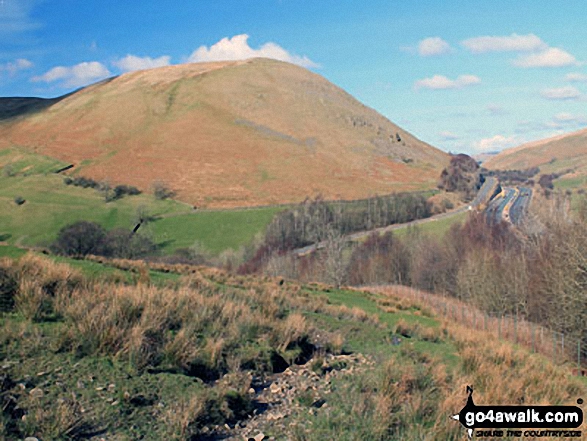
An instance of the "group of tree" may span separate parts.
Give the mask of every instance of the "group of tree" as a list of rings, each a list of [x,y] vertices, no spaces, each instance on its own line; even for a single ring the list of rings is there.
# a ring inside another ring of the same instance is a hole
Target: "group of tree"
[[[106,202],[114,201],[122,198],[125,196],[131,196],[138,195],[142,193],[139,189],[133,186],[121,184],[112,187],[108,181],[97,181],[83,176],[71,177],[64,177],[64,184],[86,188],[92,188],[102,193]],[[171,189],[162,181],[155,181],[152,185],[152,192],[156,199],[162,200],[174,197],[176,193]]]
[[[482,168],[481,173],[485,176],[492,176],[497,178],[502,185],[519,185],[523,184],[530,185],[534,183],[533,179],[540,171],[540,167],[533,167],[519,170],[518,169],[512,170],[489,170]]]
[[[448,192],[455,192],[460,193],[465,200],[471,200],[475,195],[482,183],[482,176],[480,168],[476,160],[465,154],[456,154],[451,157],[449,165],[442,171],[438,187],[439,188]]]
[[[431,205],[423,194],[405,194],[377,196],[366,199],[347,202],[342,201],[328,202],[319,196],[314,199],[307,199],[295,208],[279,213],[268,227],[266,234],[266,242],[275,248],[282,249],[294,249],[325,240],[333,231],[342,235],[347,235],[353,233],[429,217],[431,213]]]
[[[83,221],[78,221],[62,228],[59,232],[57,238],[50,247],[51,251],[58,254],[76,257],[83,257],[90,254],[111,257],[133,259],[147,256],[156,251],[156,245],[148,236],[139,232],[134,233],[128,230],[119,228],[108,231],[95,222]]]
[[[109,202],[120,199],[126,195],[131,196],[141,194],[141,191],[137,188],[133,186],[123,185],[118,185],[113,187],[106,181],[99,182],[92,179],[79,176],[81,177],[68,177],[64,178],[64,183],[67,185],[71,185],[86,188],[93,188],[103,193],[106,202]]]
[[[408,193],[374,197],[350,202],[328,202],[319,196],[314,199],[307,199],[296,207],[277,214],[266,230],[264,240],[255,253],[242,265],[241,272],[246,273],[259,271],[272,256],[287,254],[292,250],[316,243],[325,242],[328,246],[334,241],[339,243],[343,236],[353,233],[429,217],[432,213],[430,204],[423,194],[406,194]]]

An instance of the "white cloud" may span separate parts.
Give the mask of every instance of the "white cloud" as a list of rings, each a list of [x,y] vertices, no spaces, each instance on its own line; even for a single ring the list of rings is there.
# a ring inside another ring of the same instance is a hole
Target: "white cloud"
[[[461,138],[457,135],[449,131],[443,131],[439,133],[439,135],[443,140],[450,141],[457,140]]]
[[[491,104],[486,107],[487,110],[490,114],[495,116],[500,115],[504,115],[506,112],[504,108],[498,105],[492,104]]]
[[[556,128],[568,126],[582,126],[587,125],[587,115],[575,115],[567,112],[563,112],[558,114],[553,117],[553,122]]]
[[[418,45],[418,51],[419,55],[425,57],[429,56],[442,55],[451,52],[451,48],[449,44],[440,37],[431,37],[420,41]]]
[[[575,120],[575,116],[569,113],[564,112],[558,114],[553,117],[554,120],[562,122],[566,122]]]
[[[482,83],[479,77],[472,75],[461,75],[456,80],[452,80],[442,75],[435,75],[432,77],[416,81],[414,85],[415,89],[422,89],[420,88],[437,90],[448,89],[454,89]]]
[[[162,56],[158,58],[144,57],[140,57],[133,55],[128,54],[126,57],[120,59],[113,62],[112,64],[120,69],[125,72],[148,69],[165,66],[168,66],[170,63],[170,56]]]
[[[587,76],[586,74],[578,73],[570,73],[565,76],[566,80],[570,82],[587,82]]]
[[[467,39],[461,42],[464,47],[474,53],[498,52],[517,51],[523,52],[540,50],[548,47],[540,38],[533,34],[523,35],[514,34],[507,36],[484,36]]]
[[[574,65],[578,64],[574,56],[563,50],[558,48],[549,48],[541,52],[520,57],[512,63],[516,66],[526,68],[537,67],[561,67]]]
[[[581,97],[581,92],[577,88],[570,86],[564,86],[566,87],[545,89],[540,92],[541,96],[546,99],[553,100],[573,100],[577,99]]]
[[[249,36],[246,33],[228,38],[224,38],[210,47],[201,46],[191,54],[187,61],[192,62],[203,62],[233,60],[240,60],[259,57],[270,58],[295,64],[308,68],[318,67],[318,65],[305,56],[301,56],[293,55],[275,43],[269,42],[264,44],[258,49],[254,49],[249,46],[248,41]]]
[[[550,47],[535,34],[519,35],[515,33],[509,36],[484,36],[472,38],[462,41],[461,44],[473,53],[477,54],[491,52],[529,52],[529,54],[518,56],[520,57],[512,62],[515,66],[527,68],[538,67],[561,67],[575,65],[579,64],[574,56],[562,49]]]
[[[497,135],[487,138],[481,139],[473,144],[474,148],[477,152],[484,152],[500,150],[520,144],[522,143],[517,137],[513,136],[506,137],[502,135]]]
[[[30,61],[26,59],[22,58],[14,61],[15,62],[10,62],[0,66],[0,71],[7,71],[11,75],[15,75],[19,71],[28,69],[32,68],[34,64]]]
[[[61,87],[80,87],[105,78],[111,75],[110,71],[102,64],[96,61],[91,62],[85,62],[69,67],[59,66],[53,68],[41,76],[32,77],[31,81],[36,82],[49,82],[62,81]]]

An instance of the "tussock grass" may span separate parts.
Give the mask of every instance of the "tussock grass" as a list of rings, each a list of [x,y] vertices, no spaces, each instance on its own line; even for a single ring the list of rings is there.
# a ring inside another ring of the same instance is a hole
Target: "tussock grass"
[[[78,356],[109,356],[128,363],[139,371],[151,367],[179,370],[207,381],[216,379],[230,371],[232,365],[237,371],[243,365],[263,365],[253,361],[263,354],[278,353],[292,361],[313,346],[311,336],[315,332],[304,316],[305,311],[317,311],[342,318],[351,317],[362,322],[370,318],[362,309],[330,306],[324,298],[314,299],[295,285],[280,287],[274,279],[237,278],[215,269],[203,269],[197,272],[192,266],[176,288],[159,288],[148,283],[148,269],[144,263],[133,263],[139,274],[136,285],[124,285],[101,282],[83,282],[79,273],[62,264],[57,264],[48,259],[30,254],[15,262],[3,260],[0,266],[13,282],[14,309],[31,321],[58,320],[63,323],[59,335],[60,350],[70,350]],[[342,335],[335,335],[332,341],[321,342],[324,347],[342,349]]]

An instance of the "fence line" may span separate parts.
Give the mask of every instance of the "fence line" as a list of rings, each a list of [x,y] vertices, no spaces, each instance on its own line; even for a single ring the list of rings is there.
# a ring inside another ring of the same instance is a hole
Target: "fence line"
[[[540,353],[552,359],[556,364],[567,363],[576,366],[573,370],[573,374],[581,376],[587,375],[587,345],[583,344],[581,340],[532,322],[511,314],[500,315],[487,313],[464,303],[454,298],[437,295],[418,290],[411,287],[400,286],[390,287],[381,286],[379,287],[369,287],[368,291],[388,293],[400,297],[404,296],[416,301],[420,302],[434,310],[436,314],[444,318],[457,321],[466,326],[495,334],[499,340],[506,340],[527,348],[533,352]]]

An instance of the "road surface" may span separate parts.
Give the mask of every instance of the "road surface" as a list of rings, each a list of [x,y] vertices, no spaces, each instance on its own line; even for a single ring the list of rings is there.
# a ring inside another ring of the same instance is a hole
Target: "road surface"
[[[525,187],[518,188],[508,187],[503,187],[502,192],[495,197],[489,204],[485,212],[488,222],[492,224],[496,224],[505,221],[519,226],[528,209],[532,195],[532,189]]]

